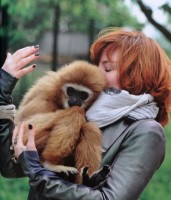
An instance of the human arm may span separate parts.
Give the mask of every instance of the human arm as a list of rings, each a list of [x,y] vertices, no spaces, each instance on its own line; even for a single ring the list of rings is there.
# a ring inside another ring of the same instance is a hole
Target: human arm
[[[14,88],[19,78],[30,72],[34,69],[32,64],[28,67],[25,67],[25,65],[34,60],[38,58],[39,58],[39,56],[35,56],[35,52],[39,50],[38,46],[37,48],[33,47],[29,47],[21,49],[17,51],[13,54],[12,55],[9,53],[3,66],[0,70],[0,171],[3,176],[8,177],[13,177],[24,176],[20,167],[19,163],[14,163],[11,159],[11,149],[10,151],[12,133],[14,125],[13,121],[12,120],[14,116],[12,110],[11,111],[11,116],[4,115],[4,112],[7,112],[10,106],[14,109],[15,106],[12,103],[12,97],[11,95]],[[3,108],[3,112],[2,112],[1,108]]]
[[[53,173],[43,168],[40,164],[38,155],[36,151],[26,151],[19,155],[19,159],[21,163],[24,173],[30,178],[30,184],[32,188],[45,197],[61,200],[65,199],[94,200],[96,199],[101,200],[136,200],[140,195],[151,178],[153,174],[161,164],[164,158],[165,150],[165,139],[162,127],[158,123],[151,121],[147,122],[141,123],[133,128],[128,129],[126,134],[122,134],[111,148],[107,154],[108,154],[109,159],[107,158],[105,164],[109,164],[108,160],[113,159],[111,167],[111,172],[105,184],[101,188],[95,189],[90,188],[82,185],[73,184],[66,181],[57,176]],[[116,153],[117,150],[120,153]]]

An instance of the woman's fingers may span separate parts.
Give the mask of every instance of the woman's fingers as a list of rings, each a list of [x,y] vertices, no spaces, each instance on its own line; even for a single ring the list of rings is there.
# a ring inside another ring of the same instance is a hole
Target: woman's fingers
[[[15,126],[12,137],[12,143],[14,146],[14,141],[17,139],[19,128],[18,126]]]
[[[14,129],[14,135],[13,140],[15,155],[17,159],[21,153],[26,150],[26,148],[23,143],[23,135],[25,131],[25,127],[24,123],[21,123],[21,125]]]
[[[12,55],[14,60],[16,63],[29,56],[33,54],[34,54],[39,51],[39,45],[35,45],[37,46],[32,46],[23,48],[17,51]]]
[[[8,52],[7,55],[7,59],[10,59],[12,55],[10,55],[12,54]]]
[[[36,67],[36,65],[34,64],[28,67],[24,68],[17,72],[15,77],[19,79],[23,76],[33,71]]]
[[[33,61],[39,58],[39,52],[35,53],[37,54],[33,54],[24,58],[20,60],[17,64],[18,69],[20,70],[28,64]]]
[[[23,121],[21,124],[21,125],[16,126],[13,133],[12,141],[14,148],[15,155],[15,159],[17,159],[22,152],[25,151],[37,151],[35,143],[35,131],[32,125],[30,123],[27,128]],[[27,134],[27,142],[26,147],[23,142],[23,138],[24,134]]]
[[[22,122],[19,128],[17,139],[17,145],[24,146],[23,141],[23,137],[25,130],[25,126],[24,122]]]
[[[8,52],[7,57],[4,64],[2,68],[3,69],[14,77],[18,78],[18,79],[29,72],[30,72],[35,68],[32,68],[28,67],[28,69],[21,72],[20,71],[26,67],[27,69],[26,65],[35,60],[39,58],[39,45],[35,45],[37,46],[26,47],[17,51],[12,55],[9,53]]]
[[[16,126],[13,133],[12,142],[14,147],[15,157],[18,158],[20,154],[24,151],[36,151],[37,149],[36,150],[35,139],[35,130],[31,124],[29,124],[27,128],[23,121],[22,121],[21,125]],[[23,143],[23,138],[24,134],[27,134],[27,142],[26,147]]]
[[[35,141],[35,131],[32,125],[30,123],[28,126],[28,141],[26,146],[28,151],[32,151],[36,150]]]

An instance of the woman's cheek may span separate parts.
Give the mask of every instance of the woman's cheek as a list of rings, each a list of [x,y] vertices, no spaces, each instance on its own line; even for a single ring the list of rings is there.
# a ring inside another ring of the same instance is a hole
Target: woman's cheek
[[[110,75],[109,73],[106,78],[107,78],[108,86],[109,87],[113,87],[117,89],[121,89],[119,83],[119,77],[117,71],[113,71]]]

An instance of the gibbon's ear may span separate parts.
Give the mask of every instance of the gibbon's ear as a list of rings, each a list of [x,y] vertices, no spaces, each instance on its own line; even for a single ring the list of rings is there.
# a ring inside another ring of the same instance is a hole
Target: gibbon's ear
[[[110,166],[106,165],[104,165],[101,169],[95,172],[90,176],[88,174],[88,170],[89,166],[88,168],[87,166],[82,169],[82,184],[87,186],[90,187],[94,188],[104,183],[104,182],[107,178],[110,172]]]

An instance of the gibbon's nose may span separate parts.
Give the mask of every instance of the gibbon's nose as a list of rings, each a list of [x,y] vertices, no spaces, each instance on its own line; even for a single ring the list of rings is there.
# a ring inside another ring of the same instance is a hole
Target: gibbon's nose
[[[69,108],[70,107],[75,106],[77,106],[81,107],[82,105],[82,103],[80,99],[75,97],[70,97],[68,101]]]

